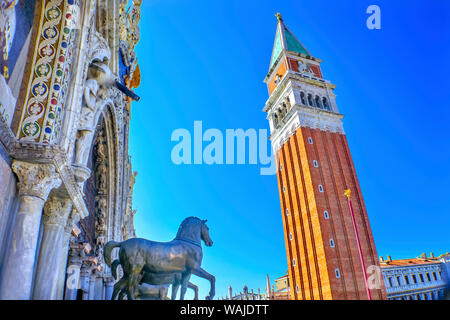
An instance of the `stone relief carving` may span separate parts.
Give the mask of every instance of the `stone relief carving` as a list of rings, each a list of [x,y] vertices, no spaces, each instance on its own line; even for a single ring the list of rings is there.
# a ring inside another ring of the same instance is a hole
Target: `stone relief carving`
[[[72,207],[72,201],[68,198],[61,198],[56,196],[52,196],[47,202],[44,207],[43,220],[44,224],[48,224],[57,225],[65,227]]]
[[[96,204],[95,215],[95,238],[96,236],[95,244],[96,244],[94,252],[100,264],[103,265],[103,247],[107,239],[107,217],[109,209],[108,198],[108,176],[109,178],[108,169],[107,144],[104,129],[101,129],[95,142],[96,157],[95,160],[95,181],[98,193],[95,199]]]
[[[107,42],[102,36],[99,32],[95,32],[93,42],[90,48],[88,56],[89,56],[89,61],[98,61],[102,62],[105,61],[109,61],[111,58],[111,52],[109,48],[109,46]]]
[[[139,23],[141,16],[141,10],[142,0],[133,0],[133,5],[127,10],[127,0],[121,0],[119,13],[120,29],[120,39],[128,44],[129,52],[133,52],[136,45],[140,39],[140,32]]]

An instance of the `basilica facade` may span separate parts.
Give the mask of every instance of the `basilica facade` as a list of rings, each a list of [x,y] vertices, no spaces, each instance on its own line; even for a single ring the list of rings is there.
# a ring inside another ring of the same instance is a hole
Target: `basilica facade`
[[[134,0],[131,5],[125,0],[0,0],[0,115],[0,299],[109,299],[114,281],[103,257],[103,245],[110,240],[121,241],[135,236],[133,222],[132,195],[136,174],[132,170],[128,149],[131,101],[139,99],[132,91],[140,83],[140,74],[134,49],[139,40],[140,0]]]

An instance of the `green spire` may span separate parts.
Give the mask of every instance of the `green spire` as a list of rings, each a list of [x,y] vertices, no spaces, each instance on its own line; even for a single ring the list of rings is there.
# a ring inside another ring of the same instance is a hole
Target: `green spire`
[[[309,52],[298,40],[290,31],[286,26],[285,29],[285,36],[287,44],[287,50],[302,54],[309,56],[312,56]]]
[[[271,69],[273,65],[278,58],[282,51],[282,43],[280,31],[279,31],[277,27],[277,31],[274,44],[270,67]]]
[[[311,54],[285,25],[283,20],[281,14],[277,13],[276,15],[278,20],[277,29],[272,55],[270,66],[271,69],[278,58],[281,54],[283,50],[285,50],[308,56],[312,56]]]

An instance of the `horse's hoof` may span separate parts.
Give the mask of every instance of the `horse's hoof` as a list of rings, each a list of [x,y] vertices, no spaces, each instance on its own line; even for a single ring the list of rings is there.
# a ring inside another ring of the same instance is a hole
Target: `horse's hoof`
[[[212,300],[210,296],[208,296],[204,299],[207,300]]]

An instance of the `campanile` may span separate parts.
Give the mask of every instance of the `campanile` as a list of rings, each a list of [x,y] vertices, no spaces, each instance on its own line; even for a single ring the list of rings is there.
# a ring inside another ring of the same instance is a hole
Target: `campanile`
[[[355,299],[370,299],[386,299],[386,294],[383,282],[376,274],[379,263],[372,233],[358,180],[342,123],[343,116],[339,112],[335,100],[334,85],[323,77],[319,60],[310,53],[286,26],[278,13],[278,23],[269,71],[265,80],[270,96],[264,108],[270,124],[272,146],[276,156],[278,181],[292,300]],[[351,189],[351,199],[353,210],[353,220],[345,190]],[[372,276],[370,283],[366,286],[366,280]],[[363,262],[368,275],[364,275]],[[359,242],[354,230],[358,230]]]

